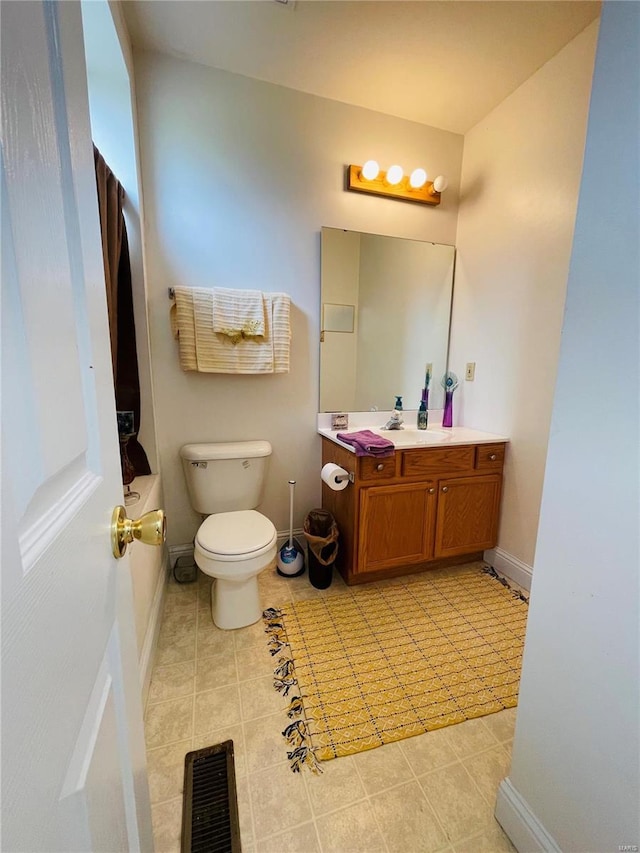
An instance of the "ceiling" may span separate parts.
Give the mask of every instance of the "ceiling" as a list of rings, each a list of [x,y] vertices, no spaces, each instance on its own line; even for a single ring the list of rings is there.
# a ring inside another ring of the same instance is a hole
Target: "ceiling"
[[[356,105],[458,133],[465,133],[599,15],[600,2],[540,0],[374,0],[303,0],[287,5],[271,0],[126,0],[123,5],[134,47],[146,48],[349,104]]]

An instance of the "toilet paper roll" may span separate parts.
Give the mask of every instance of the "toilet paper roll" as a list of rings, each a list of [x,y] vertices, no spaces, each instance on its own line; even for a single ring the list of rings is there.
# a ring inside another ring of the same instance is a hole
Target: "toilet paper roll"
[[[321,473],[321,478],[333,491],[340,491],[345,489],[349,483],[348,472],[343,468],[333,463],[328,463],[323,466]],[[335,478],[341,474],[345,477],[342,481]]]

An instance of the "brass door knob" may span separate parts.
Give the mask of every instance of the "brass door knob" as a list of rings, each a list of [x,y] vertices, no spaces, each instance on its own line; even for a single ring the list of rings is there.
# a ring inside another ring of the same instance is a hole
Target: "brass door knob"
[[[166,536],[166,516],[162,509],[153,510],[144,514],[141,518],[134,520],[127,518],[125,506],[117,506],[114,510],[112,518],[111,533],[112,549],[114,557],[118,559],[123,557],[126,552],[128,546],[135,538],[146,544],[159,546],[164,543]]]

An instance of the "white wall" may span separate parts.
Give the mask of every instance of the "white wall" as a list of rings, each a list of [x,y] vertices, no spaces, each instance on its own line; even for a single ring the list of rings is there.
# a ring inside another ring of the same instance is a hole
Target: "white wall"
[[[124,213],[129,244],[136,338],[141,394],[140,440],[147,454],[152,471],[158,471],[158,466],[150,357],[142,232],[142,202],[139,187],[135,110],[135,91],[131,48],[126,28],[121,19],[122,12],[118,4],[111,4],[104,0],[82,0],[82,10],[92,139],[125,190]]]
[[[142,232],[143,208],[139,185],[137,136],[136,132],[134,75],[130,42],[121,18],[121,8],[104,0],[82,0],[82,10],[92,137],[94,142],[125,189],[124,212],[129,243],[137,350],[141,395],[141,418],[139,438],[146,452],[152,471],[159,471],[156,436],[148,327]],[[165,548],[143,548],[131,555],[131,575],[138,654],[142,677],[144,681],[155,634],[159,603],[158,588],[163,578],[167,555]],[[141,501],[128,507],[130,517],[137,517],[146,511],[163,506],[163,495],[159,474],[135,479],[132,489],[141,493]]]
[[[581,187],[575,231],[550,436],[510,781],[507,786],[520,805],[538,820],[564,853],[605,852],[640,844],[639,719],[639,520],[640,348],[639,250],[640,182],[638,135],[640,104],[640,4],[613,1],[603,7]],[[513,838],[525,839],[527,827],[513,819],[509,828]],[[499,809],[506,824],[510,816],[502,786]]]
[[[456,242],[457,250],[450,365],[462,381],[466,362],[476,362],[475,382],[462,382],[454,399],[454,422],[512,437],[506,462],[499,547],[527,567],[532,567],[560,336],[561,323],[582,160],[597,28],[595,22],[554,57],[465,136],[460,209]],[[594,392],[594,406],[604,403],[603,388]]]
[[[288,478],[297,479],[296,527],[309,509],[320,504],[320,441],[315,432],[319,383],[320,273],[320,230],[323,225],[449,243],[454,243],[462,143],[461,136],[157,54],[136,53],[136,79],[145,200],[151,339],[157,411],[158,438],[171,543],[185,543],[194,536],[199,519],[190,509],[178,456],[182,443],[266,438],[274,447],[263,509],[281,531],[288,525]],[[285,290],[293,298],[291,374],[272,376],[231,376],[181,373],[169,326],[167,288],[175,285]],[[397,161],[409,168],[420,163],[435,174],[444,173],[452,179],[441,206],[434,208],[344,191],[345,165],[364,162],[372,156],[384,164]]]

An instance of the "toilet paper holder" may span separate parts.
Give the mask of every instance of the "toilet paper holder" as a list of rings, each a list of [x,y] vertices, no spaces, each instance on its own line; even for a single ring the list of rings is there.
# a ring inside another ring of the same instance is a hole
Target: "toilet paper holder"
[[[341,482],[347,478],[351,484],[355,482],[355,472],[345,472],[344,474],[340,474],[335,476],[335,480]]]

